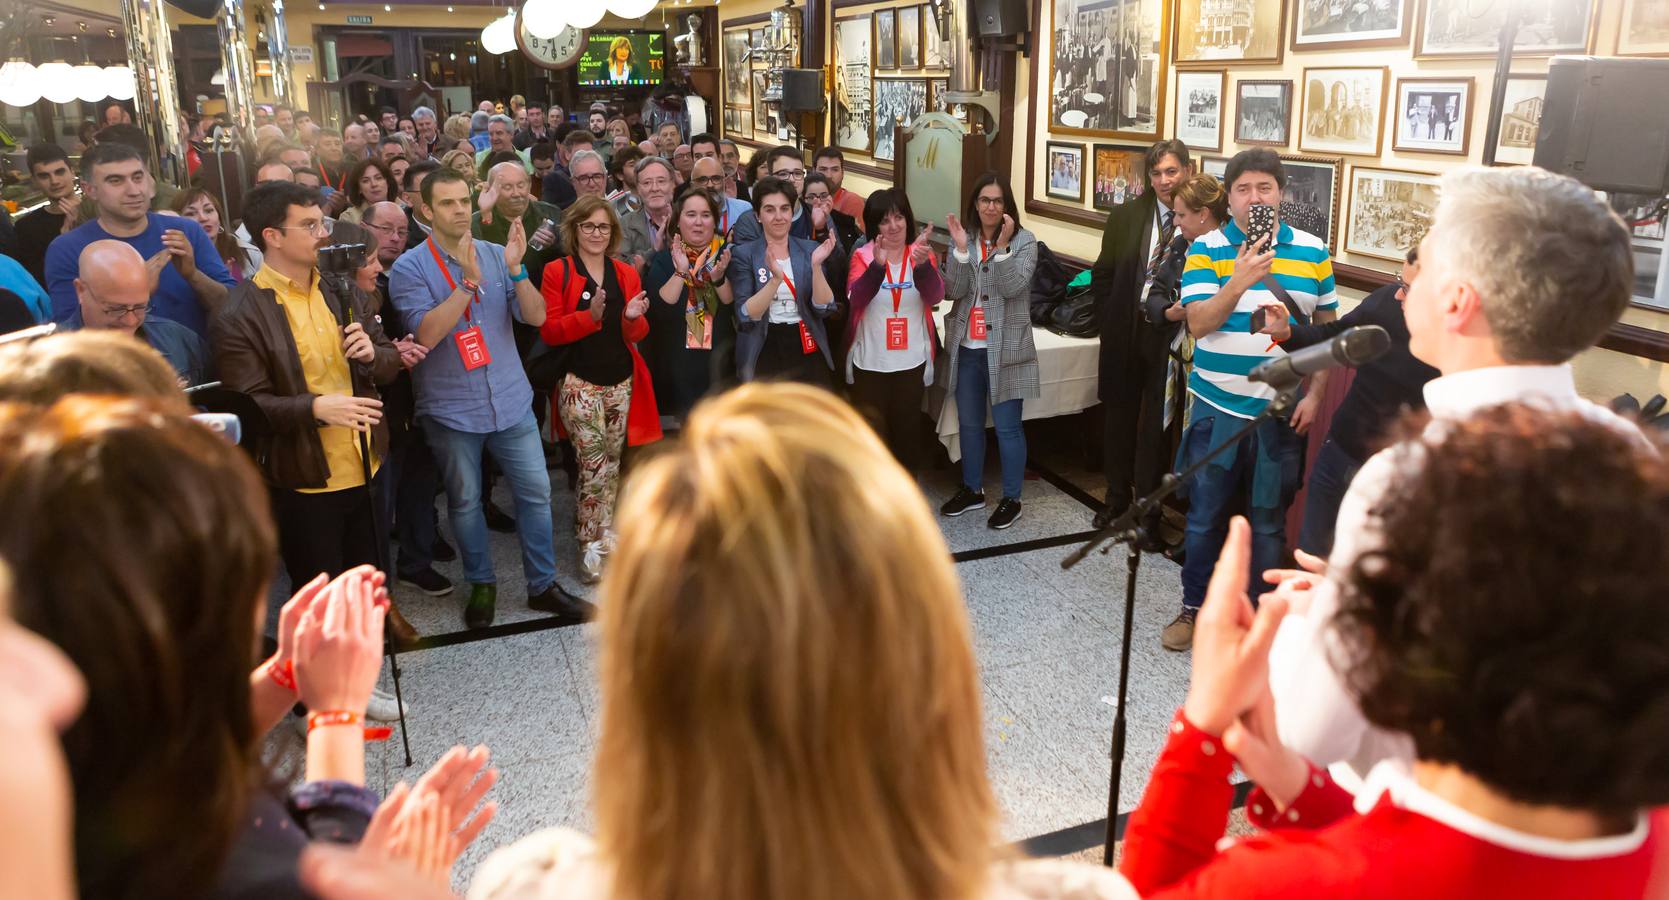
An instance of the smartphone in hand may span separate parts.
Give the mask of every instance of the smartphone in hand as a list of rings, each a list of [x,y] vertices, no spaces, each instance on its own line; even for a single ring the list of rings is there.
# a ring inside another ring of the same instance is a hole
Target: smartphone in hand
[[[1255,334],[1261,332],[1267,323],[1267,312],[1266,308],[1260,307],[1252,312],[1250,318],[1249,333]]]
[[[1275,229],[1276,210],[1272,206],[1265,204],[1254,204],[1248,208],[1248,226],[1246,230],[1246,243],[1255,246],[1265,235],[1272,235]],[[1273,247],[1265,247],[1265,251]]]

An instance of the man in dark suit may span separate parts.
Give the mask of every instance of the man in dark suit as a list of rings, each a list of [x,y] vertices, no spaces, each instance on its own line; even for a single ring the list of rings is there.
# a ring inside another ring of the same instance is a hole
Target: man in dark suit
[[[1158,258],[1177,233],[1171,209],[1173,191],[1194,174],[1188,148],[1178,140],[1163,140],[1151,146],[1143,157],[1148,185],[1141,196],[1113,208],[1107,217],[1101,250],[1092,270],[1101,342],[1099,393],[1105,416],[1105,469],[1108,481],[1104,507],[1094,518],[1095,527],[1103,527],[1125,511],[1135,498],[1153,491],[1166,467],[1163,433],[1163,407],[1168,345],[1176,330],[1175,323],[1150,324],[1141,307]],[[1146,521],[1149,548],[1157,549],[1157,515]]]

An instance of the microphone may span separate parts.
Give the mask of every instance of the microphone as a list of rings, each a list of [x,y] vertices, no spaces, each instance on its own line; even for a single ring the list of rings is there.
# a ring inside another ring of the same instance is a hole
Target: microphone
[[[1384,328],[1374,325],[1365,325],[1350,328],[1324,342],[1261,364],[1248,375],[1249,381],[1265,384],[1278,390],[1285,390],[1293,387],[1310,374],[1340,366],[1357,367],[1378,357],[1390,348],[1391,338]]]

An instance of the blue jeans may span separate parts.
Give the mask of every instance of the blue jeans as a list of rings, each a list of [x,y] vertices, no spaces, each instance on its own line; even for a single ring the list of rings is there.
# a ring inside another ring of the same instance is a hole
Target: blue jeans
[[[1337,515],[1342,500],[1362,463],[1349,455],[1333,439],[1327,439],[1318,451],[1308,480],[1304,515],[1298,545],[1305,551],[1325,558],[1332,549]]]
[[[541,593],[556,582],[551,487],[534,414],[530,409],[518,424],[497,432],[475,433],[452,430],[427,417],[422,422],[445,486],[454,536],[458,542],[466,579],[473,584],[496,583],[487,545],[487,528],[483,511],[481,466],[483,449],[488,450],[511,485],[529,595]]]
[[[988,408],[995,425],[1002,472],[1002,491],[1005,498],[1019,499],[1022,491],[1027,449],[1022,423],[1022,401],[1017,398],[992,405],[986,350],[960,347],[957,353],[957,373],[955,393],[959,425],[964,485],[975,492],[982,491],[986,441],[985,421]]]
[[[1227,534],[1229,518],[1238,505],[1243,505],[1252,531],[1252,552],[1249,594],[1255,598],[1269,588],[1262,582],[1262,571],[1279,566],[1285,558],[1285,513],[1302,478],[1303,442],[1286,421],[1277,419],[1261,422],[1255,431],[1215,458],[1184,485],[1190,503],[1185,532],[1186,557],[1182,569],[1183,607],[1199,609]],[[1224,413],[1195,398],[1190,407],[1190,421],[1181,446],[1179,469],[1192,464],[1243,426],[1247,421]]]
[[[401,575],[413,574],[432,566],[436,533],[434,515],[434,495],[440,483],[437,465],[421,430],[415,429],[390,442],[389,455],[376,479],[379,484],[384,521],[392,524],[392,536],[399,547],[394,569]]]

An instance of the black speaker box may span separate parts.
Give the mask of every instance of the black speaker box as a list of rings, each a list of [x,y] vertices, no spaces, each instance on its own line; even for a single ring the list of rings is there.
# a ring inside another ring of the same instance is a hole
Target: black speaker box
[[[782,90],[781,111],[786,112],[821,112],[826,108],[821,69],[783,69],[782,74]]]
[[[1026,32],[1028,28],[1027,0],[973,0],[973,9],[979,36],[986,37],[1016,36]]]
[[[220,11],[221,5],[217,0],[169,0],[169,4],[199,18],[215,19]]]
[[[1669,59],[1635,59],[1574,56],[1552,59],[1538,131],[1534,163],[1540,167],[1571,176],[1598,190],[1660,195],[1669,189],[1669,102]]]

